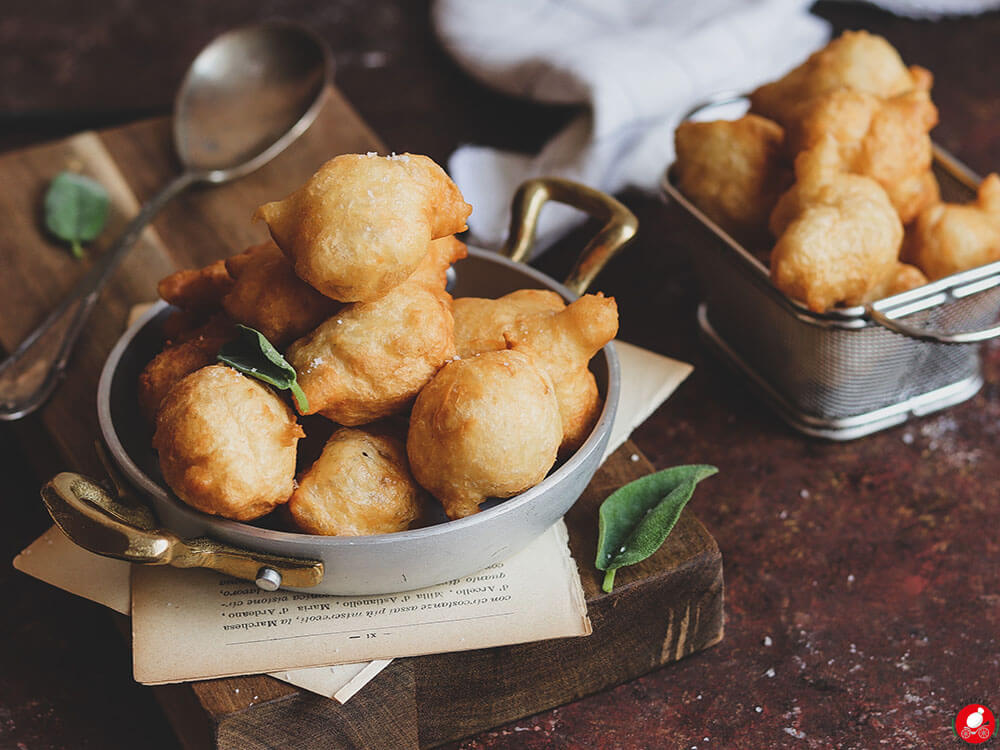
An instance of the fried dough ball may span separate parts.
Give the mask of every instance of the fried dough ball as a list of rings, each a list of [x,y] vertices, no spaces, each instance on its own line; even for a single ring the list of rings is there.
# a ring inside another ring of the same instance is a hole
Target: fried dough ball
[[[215,309],[220,306],[222,297],[233,287],[233,280],[227,271],[224,260],[219,260],[203,268],[180,270],[160,280],[158,284],[158,293],[161,298],[183,310],[200,310]]]
[[[495,299],[471,297],[454,299],[453,304],[456,349],[458,356],[465,358],[482,352],[506,349],[504,330],[521,318],[544,312],[554,312],[562,309],[566,306],[562,297],[552,290],[521,289]]]
[[[888,275],[896,264],[903,231],[900,220],[882,187],[870,178],[843,172],[836,140],[827,135],[814,148],[799,155],[795,163],[797,182],[779,201],[771,217],[771,230],[778,238],[771,257],[771,277],[777,288],[792,298],[802,301],[813,311],[824,312],[838,303],[857,304],[868,297],[875,285]]]
[[[882,37],[863,31],[845,31],[842,35],[812,55],[804,62],[777,81],[763,85],[750,94],[752,112],[774,120],[784,127],[789,127],[800,114],[802,106],[814,98],[841,88],[847,88],[884,97],[891,97],[915,88],[930,89],[932,75],[918,66],[906,67],[896,50]]]
[[[907,224],[911,224],[922,209],[937,204],[940,200],[940,188],[932,170],[929,168],[923,171],[915,173],[904,179],[886,186],[887,193],[902,221]]]
[[[310,331],[333,314],[341,306],[337,302],[321,294],[296,276],[291,263],[273,242],[269,241],[249,248],[244,252],[226,259],[225,266],[234,281],[232,288],[222,299],[222,306],[234,320],[259,330],[275,346],[281,348]]]
[[[462,232],[471,209],[447,174],[427,156],[407,154],[379,157],[373,153],[340,155],[324,164],[304,186],[283,200],[260,205],[254,217],[265,220],[277,245],[293,260],[296,274],[328,297],[345,302],[376,300],[413,273],[428,250],[429,241]]]
[[[289,407],[271,390],[259,382],[222,365],[211,365],[186,376],[171,389],[160,408],[153,442],[165,481],[181,500],[200,511],[236,520],[250,520],[265,515],[287,500],[294,489],[296,443],[304,435]]]
[[[288,348],[286,358],[298,372],[298,382],[309,400],[309,413],[318,412],[340,424],[348,426],[360,425],[405,409],[445,362],[455,354],[450,295],[416,281],[401,284],[376,301],[349,305]]]
[[[465,244],[453,236],[433,240],[430,244],[428,251],[416,269],[406,281],[422,283],[435,290],[443,292],[447,286],[447,270],[454,263],[468,255],[467,248]]]
[[[207,365],[214,363],[219,349],[232,335],[232,323],[225,315],[216,315],[203,325],[193,331],[184,333],[180,341],[168,343],[164,350],[150,361],[139,376],[138,387],[138,400],[141,411],[150,423],[154,423],[161,403],[172,387],[185,376]]]
[[[536,362],[552,379],[559,407],[563,436],[560,446],[560,454],[565,455],[577,449],[587,438],[600,412],[601,402],[594,376],[587,367],[590,359],[616,335],[618,327],[617,305],[613,298],[588,294],[576,300],[559,312],[545,312],[516,321],[503,335],[509,348],[532,356]]]
[[[859,303],[865,304],[886,298],[923,285],[929,282],[927,278],[916,266],[901,262],[897,262],[895,266],[891,268],[889,274],[881,279]]]
[[[1000,177],[994,173],[987,176],[979,186],[977,200],[967,205],[943,203],[924,209],[919,215],[907,240],[904,254],[907,260],[920,267],[932,281],[958,272],[1000,260]]]
[[[317,460],[300,479],[299,485],[288,502],[288,508],[297,526],[306,533],[335,536],[356,536],[404,531],[420,515],[422,490],[410,474],[404,442],[396,437],[342,427],[330,437]]]
[[[528,355],[508,350],[488,352],[448,363],[418,395],[411,416],[407,447],[412,473],[419,483],[439,499],[451,520],[477,513],[481,502],[490,497],[511,497],[539,483],[554,464],[562,435],[558,404],[551,378]]]
[[[684,122],[675,131],[676,159],[674,166],[678,187],[698,208],[741,243],[753,247],[769,244],[767,229],[768,218],[779,197],[793,182],[791,171],[783,161],[782,150],[784,134],[780,125],[752,113],[734,121]]]
[[[202,311],[182,310],[178,309],[170,312],[163,322],[162,331],[164,340],[174,345],[194,336],[199,335],[199,329],[213,316]]]
[[[839,89],[817,97],[805,106],[803,115],[788,127],[788,143],[792,154],[812,148],[828,133],[838,142],[840,157],[847,171],[873,178],[885,189],[904,224],[911,222],[920,210],[938,200],[938,187],[931,171],[932,145],[928,132],[938,122],[938,113],[926,90],[916,89],[886,99],[869,93],[847,89]]]

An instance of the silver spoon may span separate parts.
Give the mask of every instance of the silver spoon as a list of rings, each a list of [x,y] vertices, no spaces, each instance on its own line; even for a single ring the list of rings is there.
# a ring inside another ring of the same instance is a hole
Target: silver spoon
[[[65,370],[74,345],[106,282],[144,229],[165,204],[194,183],[223,183],[255,171],[282,151],[309,127],[318,113],[331,75],[331,57],[327,45],[309,30],[286,22],[270,22],[232,30],[217,37],[197,56],[188,71],[176,99],[174,111],[174,144],[184,170],[146,203],[116,241],[75,286],[69,296],[0,365],[0,420],[16,420],[36,410],[52,393]]]

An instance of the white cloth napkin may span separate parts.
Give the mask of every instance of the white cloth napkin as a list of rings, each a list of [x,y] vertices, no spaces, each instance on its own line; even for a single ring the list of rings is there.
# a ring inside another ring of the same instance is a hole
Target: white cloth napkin
[[[436,0],[432,18],[441,43],[470,75],[506,93],[547,103],[589,105],[589,112],[576,118],[533,157],[472,145],[461,146],[450,159],[449,170],[467,200],[476,207],[468,223],[479,244],[498,246],[506,233],[510,198],[521,181],[539,175],[568,177],[613,194],[627,185],[653,190],[662,171],[673,160],[673,130],[684,114],[710,94],[723,90],[745,91],[783,74],[828,40],[829,24],[808,13],[809,0],[504,0]],[[901,14],[928,17],[957,12],[966,13],[1000,7],[1000,0],[880,0],[879,4]],[[556,207],[543,213],[539,236],[551,235],[573,221],[573,211]]]

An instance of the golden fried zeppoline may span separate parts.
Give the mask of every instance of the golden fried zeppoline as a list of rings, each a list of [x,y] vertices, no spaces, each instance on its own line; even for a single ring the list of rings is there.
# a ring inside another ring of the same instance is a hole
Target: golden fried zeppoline
[[[511,497],[541,482],[555,461],[563,433],[555,387],[547,373],[529,355],[506,350],[488,352],[448,363],[420,393],[412,411],[406,449],[415,479],[441,501],[450,519],[462,518],[478,511],[481,503],[489,497]]]
[[[164,478],[179,498],[201,511],[238,520],[251,520],[264,515],[289,499],[294,487],[297,441],[305,435],[287,404],[269,387],[226,366],[212,365],[200,369],[180,380],[168,393],[158,412],[153,442]]]
[[[751,113],[735,121],[684,123],[676,130],[676,162],[673,169],[679,189],[702,211],[769,265],[775,287],[819,313],[838,305],[864,304],[923,285],[932,280],[1000,259],[999,178],[991,174],[981,185],[978,199],[967,206],[941,203],[939,187],[932,170],[933,148],[929,132],[938,122],[938,111],[930,97],[933,75],[919,66],[906,67],[896,50],[884,38],[861,31],[847,31],[779,80],[761,86],[750,94]],[[783,184],[794,162],[795,184]]]
[[[515,291],[496,299],[469,297],[454,300],[453,309],[456,349],[459,357],[468,357],[482,352],[506,349],[504,331],[518,320],[537,313],[558,311],[565,307],[565,302],[559,294],[551,290],[523,289]]]
[[[566,455],[580,447],[594,426],[600,412],[600,399],[595,378],[587,366],[591,358],[616,335],[618,326],[617,306],[614,299],[599,294],[580,297],[562,310],[543,312],[517,320],[503,334],[510,350],[530,355],[538,366],[552,378],[563,430],[560,453]]]
[[[341,425],[356,426],[403,411],[444,363],[455,355],[451,296],[445,290],[447,269],[452,262],[466,255],[466,246],[452,236],[432,241],[424,257],[410,276],[377,301],[349,304],[288,348],[287,357],[299,375],[299,382],[309,401],[309,413],[320,413]]]
[[[453,299],[446,289],[448,268],[468,253],[454,233],[464,228],[470,208],[442,169],[424,156],[379,157],[373,154],[336,156],[287,199],[259,208],[274,238],[200,269],[179,271],[160,282],[159,293],[178,308],[164,321],[165,347],[140,374],[138,392],[142,411],[156,427],[153,442],[165,481],[182,501],[202,511],[237,520],[256,519],[283,505],[282,517],[306,534],[349,536],[398,532],[439,513],[427,512],[436,497],[452,519],[476,513],[483,499],[514,496],[541,481],[557,460],[578,447],[591,432],[602,404],[588,362],[617,332],[618,316],[614,299],[589,294],[569,305],[549,290],[518,290],[498,299]],[[235,338],[237,322],[261,332],[293,368],[308,404],[290,405],[288,394],[215,362],[220,347]],[[318,458],[305,440],[298,410],[314,445],[330,434]]]
[[[341,428],[330,437],[319,457],[301,477],[297,488],[288,503],[289,510],[297,526],[306,533],[325,535],[352,536],[388,533],[406,530],[421,513],[423,491],[411,475],[403,440],[393,435],[352,428]]]
[[[342,155],[324,164],[306,184],[284,200],[261,205],[255,216],[266,222],[277,245],[294,261],[296,274],[327,296],[343,302],[373,301],[410,276],[426,253],[430,241],[463,231],[471,209],[447,174],[427,156],[404,154],[385,157],[370,155]]]
[[[771,256],[772,278],[776,286],[790,296],[805,302],[812,311],[821,312],[839,303],[858,304],[867,296],[871,288],[895,268],[904,229],[885,191],[872,178],[843,172],[834,139],[829,135],[816,146],[796,158],[796,183],[779,201],[771,216],[771,229],[778,239]]]

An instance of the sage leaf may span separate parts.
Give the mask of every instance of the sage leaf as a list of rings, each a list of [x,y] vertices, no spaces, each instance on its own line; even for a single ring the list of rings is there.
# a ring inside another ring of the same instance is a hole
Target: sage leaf
[[[309,407],[307,397],[297,382],[297,374],[295,370],[261,332],[241,324],[237,324],[238,336],[221,347],[217,356],[218,360],[245,374],[256,378],[282,390],[290,390],[300,413],[306,413]]]
[[[596,567],[606,573],[602,588],[606,592],[612,591],[616,569],[645,560],[658,550],[674,527],[683,509],[693,494],[696,484],[703,479],[716,473],[718,468],[708,465],[681,465],[650,474],[625,485],[610,495],[600,506]]]
[[[46,228],[56,237],[70,244],[73,256],[78,259],[83,257],[83,243],[92,241],[103,231],[109,214],[110,200],[106,189],[94,180],[73,172],[63,171],[52,180],[44,199],[44,216]]]

